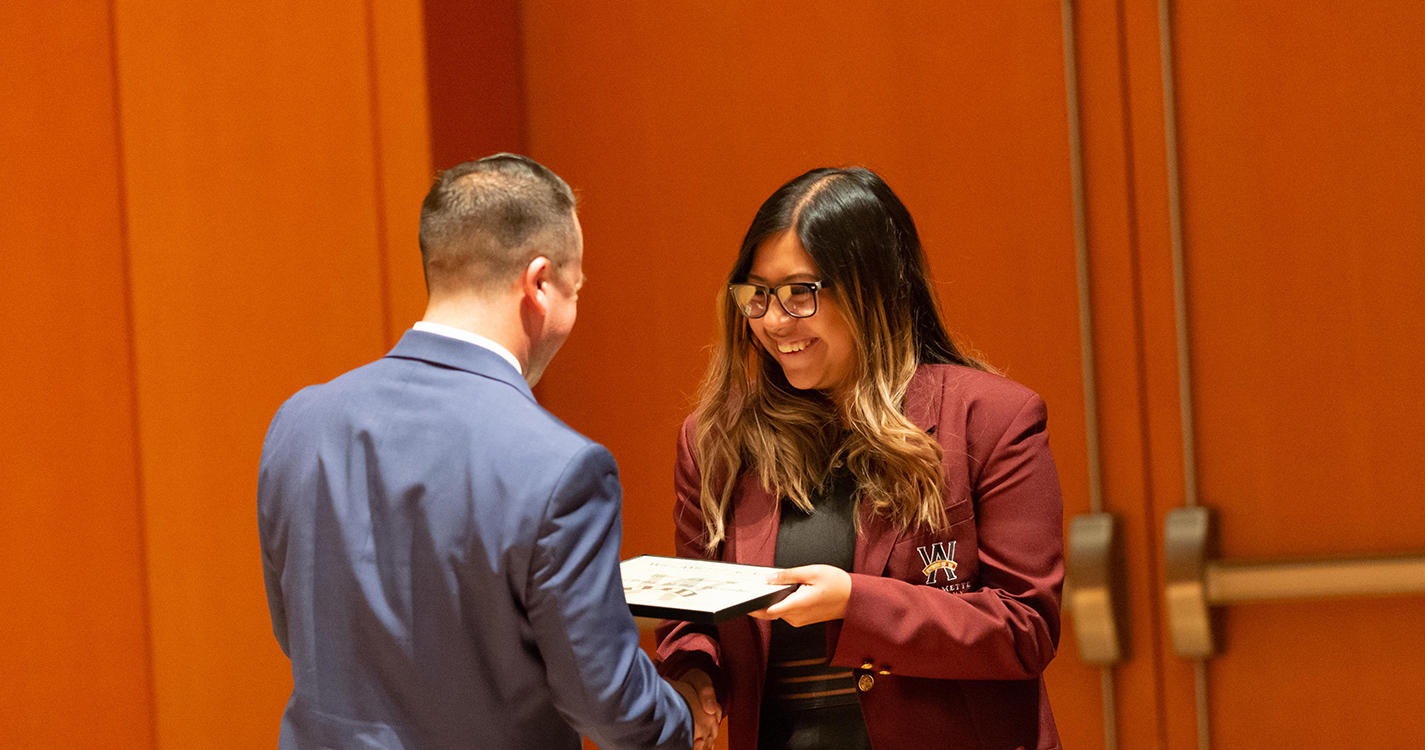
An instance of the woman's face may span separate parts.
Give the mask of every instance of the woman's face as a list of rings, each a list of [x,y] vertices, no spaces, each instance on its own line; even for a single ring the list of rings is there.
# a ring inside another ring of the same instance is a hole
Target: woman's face
[[[808,318],[795,318],[788,315],[776,299],[771,299],[764,317],[747,320],[755,338],[780,364],[789,383],[795,388],[823,390],[833,394],[849,381],[855,349],[850,325],[830,292],[824,289],[817,292],[817,312]],[[802,246],[794,231],[785,231],[764,241],[754,253],[747,281],[770,288],[793,282],[810,282],[823,280],[811,257]]]

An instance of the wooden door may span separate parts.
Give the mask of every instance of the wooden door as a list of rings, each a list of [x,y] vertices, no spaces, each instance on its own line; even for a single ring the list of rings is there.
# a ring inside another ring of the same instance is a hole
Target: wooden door
[[[1395,1],[1344,5],[1213,3],[1175,11],[1183,229],[1189,300],[1188,311],[1200,501],[1218,508],[1224,557],[1312,558],[1425,551],[1425,506],[1419,502],[1425,467],[1425,166],[1425,56],[1420,47],[1425,19],[1413,3]],[[1418,597],[1243,605],[1224,612],[1222,653],[1206,669],[1211,735],[1221,747],[1279,746],[1324,747],[1416,746],[1425,742],[1425,604]]]
[[[1425,184],[1425,97],[1419,92],[1425,64],[1419,45],[1425,20],[1411,3],[1391,1],[1346,5],[1226,2],[1176,3],[1165,20],[1149,2],[1116,5],[1122,123],[1085,123],[1086,140],[1122,143],[1129,188],[1123,192],[1088,181],[1088,223],[1114,220],[1102,210],[1119,192],[1132,204],[1131,332],[1114,327],[1096,304],[1106,509],[1122,515],[1131,650],[1112,670],[1120,686],[1117,711],[1103,725],[1125,747],[1406,747],[1425,743],[1425,601],[1416,596],[1357,598],[1381,577],[1368,570],[1350,571],[1342,585],[1314,585],[1331,571],[1318,563],[1295,574],[1322,597],[1214,607],[1215,653],[1199,662],[1179,655],[1181,625],[1164,612],[1164,525],[1175,510],[1194,503],[1209,508],[1216,521],[1219,559],[1304,561],[1393,554],[1414,555],[1386,576],[1396,589],[1425,565],[1425,508],[1418,501],[1425,469]],[[1122,690],[1143,659],[1156,660],[1155,712],[1140,712],[1138,685]],[[1108,254],[1093,251],[1095,293],[1110,301],[1120,294]],[[1118,351],[1138,349],[1136,390],[1114,387]],[[1093,46],[1093,19],[1108,9],[1085,2],[1077,9],[1082,42]],[[1085,73],[1104,61],[1081,44]],[[1137,437],[1114,420],[1137,412]],[[1085,173],[1108,166],[1087,153]],[[1131,467],[1142,479],[1113,485]],[[1126,332],[1139,338],[1136,347],[1119,346]]]

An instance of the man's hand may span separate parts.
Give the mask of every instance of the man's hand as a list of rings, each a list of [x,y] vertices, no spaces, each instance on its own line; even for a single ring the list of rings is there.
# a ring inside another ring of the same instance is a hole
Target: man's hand
[[[695,736],[694,750],[712,750],[722,718],[722,710],[717,700],[715,690],[708,675],[700,669],[691,669],[678,680],[670,683],[677,690],[687,703],[693,716]]]
[[[754,617],[766,620],[784,619],[789,624],[798,627],[819,622],[844,618],[851,589],[851,579],[848,573],[834,566],[818,564],[785,569],[769,577],[769,583],[782,584],[801,584],[799,588],[783,600],[764,609],[749,613]]]

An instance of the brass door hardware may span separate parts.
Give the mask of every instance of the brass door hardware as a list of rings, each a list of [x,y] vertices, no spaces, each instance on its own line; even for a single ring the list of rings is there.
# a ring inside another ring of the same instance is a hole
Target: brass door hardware
[[[1111,665],[1126,660],[1128,653],[1125,565],[1118,519],[1111,513],[1091,513],[1073,517],[1069,527],[1066,593],[1068,608],[1074,620],[1074,628],[1081,658],[1088,664]]]
[[[1209,508],[1187,507],[1170,511],[1165,518],[1165,548],[1167,613],[1175,650],[1181,656],[1198,659],[1209,658],[1217,653],[1217,640],[1213,631],[1211,607],[1261,601],[1414,594],[1425,594],[1425,554],[1384,557],[1360,557],[1311,560],[1283,560],[1237,561],[1217,559],[1217,530]]]

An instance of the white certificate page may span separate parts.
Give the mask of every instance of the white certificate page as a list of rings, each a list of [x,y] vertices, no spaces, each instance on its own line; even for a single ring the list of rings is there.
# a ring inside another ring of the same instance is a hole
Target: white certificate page
[[[668,610],[687,612],[690,616],[676,619],[702,620],[698,613],[714,616],[718,619],[759,609],[778,601],[797,587],[793,585],[767,583],[768,576],[780,569],[721,562],[645,555],[622,561],[621,568],[625,597],[635,614],[657,609],[662,616],[673,616]]]

